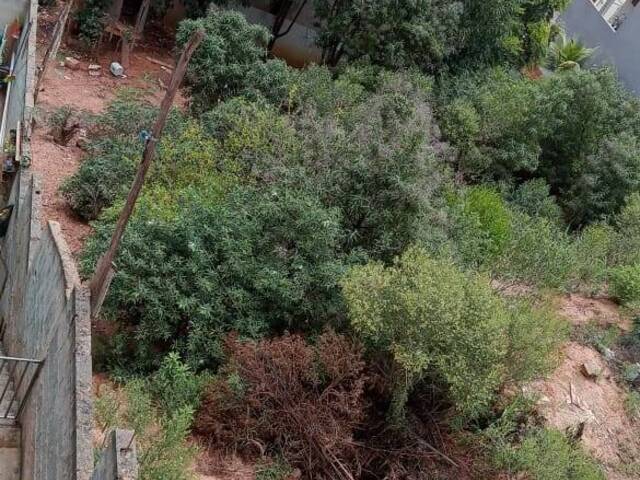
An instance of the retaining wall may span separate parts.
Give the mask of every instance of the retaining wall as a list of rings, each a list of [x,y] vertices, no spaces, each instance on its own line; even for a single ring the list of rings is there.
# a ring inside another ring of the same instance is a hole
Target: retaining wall
[[[0,314],[7,322],[4,345],[8,355],[46,360],[19,420],[22,428],[22,480],[89,480],[93,466],[92,444],[91,377],[91,350],[88,290],[81,285],[72,257],[56,222],[42,223],[40,216],[40,192],[37,177],[23,169],[15,180],[9,202],[14,208],[9,228],[1,246],[9,274],[0,303]],[[0,280],[4,282],[6,274],[3,270]]]

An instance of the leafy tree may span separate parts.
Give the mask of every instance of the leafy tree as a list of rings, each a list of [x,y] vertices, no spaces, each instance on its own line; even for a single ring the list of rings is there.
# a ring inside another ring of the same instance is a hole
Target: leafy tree
[[[604,138],[595,152],[587,157],[576,173],[577,177],[574,181],[564,203],[570,219],[575,224],[583,224],[602,219],[618,212],[625,202],[626,197],[633,192],[637,192],[640,188],[640,139],[629,132],[623,132],[608,138]]]
[[[454,60],[458,64],[467,67],[474,67],[499,64],[507,62],[518,66],[538,62],[544,57],[550,36],[550,22],[555,12],[560,11],[568,6],[570,0],[498,0],[487,2],[480,0],[463,0],[464,12],[460,28],[466,43]]]
[[[303,176],[302,182],[328,206],[338,208],[342,215],[342,225],[345,232],[345,250],[359,250],[376,259],[390,260],[415,240],[418,224],[439,205],[442,187],[448,178],[448,172],[437,159],[433,135],[434,128],[428,92],[401,74],[382,84],[376,92],[338,110],[332,110],[326,115],[318,115],[308,111],[300,114],[296,121],[301,146],[300,151]]]
[[[555,193],[559,194],[560,203],[568,214],[570,224],[578,225],[605,213],[614,213],[621,204],[620,197],[616,195],[608,206],[606,196],[612,193],[611,187],[625,174],[631,174],[631,178],[622,184],[622,197],[635,185],[637,173],[632,173],[635,157],[632,150],[640,131],[638,124],[640,117],[640,103],[623,88],[609,69],[593,71],[574,71],[552,76],[541,83],[543,99],[536,106],[541,123],[539,128],[545,130],[540,143],[542,149],[541,160],[538,174],[545,177]],[[580,192],[582,205],[572,204],[573,196]],[[607,161],[610,168],[598,168],[597,161]],[[584,182],[592,182],[593,186],[585,190],[578,185]],[[617,132],[617,137],[613,142],[611,132]]]
[[[539,178],[527,181],[519,185],[508,195],[508,199],[514,207],[531,217],[542,217],[553,223],[562,224],[562,212],[556,201],[555,197],[550,194],[550,187],[544,179]]]
[[[395,423],[403,421],[404,409],[409,393],[418,380],[427,376],[438,378],[449,388],[450,397],[459,412],[472,417],[486,411],[492,400],[494,391],[502,381],[505,371],[503,363],[507,350],[507,340],[504,333],[509,321],[507,312],[486,281],[463,273],[450,263],[432,259],[420,248],[411,248],[390,267],[375,263],[353,268],[344,279],[342,284],[352,327],[370,348],[390,354],[396,366],[396,386],[390,414]]]
[[[263,26],[249,24],[241,13],[227,10],[221,11],[212,10],[206,17],[193,20],[185,20],[180,24],[176,37],[178,46],[184,45],[195,30],[202,29],[206,34],[205,39],[192,57],[187,74],[188,85],[192,98],[192,106],[195,111],[200,113],[211,108],[220,100],[226,97],[245,94],[254,95],[258,93],[277,104],[286,98],[289,70],[281,60],[266,60],[269,33]]]
[[[462,2],[437,0],[370,0],[363,2],[355,2],[347,0],[315,0],[315,12],[320,21],[319,45],[323,48],[323,60],[330,65],[336,65],[343,55],[350,60],[362,59],[391,68],[403,68],[416,66],[426,71],[431,71],[443,62],[445,58],[455,52],[460,42],[458,22],[462,11]]]
[[[621,87],[612,72],[607,69],[592,71],[580,70],[563,72],[537,81],[533,81],[502,69],[496,69],[480,74],[465,74],[451,81],[442,80],[439,114],[444,135],[457,149],[456,168],[470,180],[498,180],[517,183],[537,178],[544,179],[563,210],[567,221],[575,228],[616,213],[622,205],[626,195],[637,189],[638,171],[636,153],[639,134],[640,103]]]
[[[515,172],[535,170],[538,166],[540,153],[537,111],[532,108],[539,98],[536,83],[504,69],[494,69],[487,72],[463,75],[451,81],[450,85],[442,89],[441,103],[443,107],[441,113],[443,134],[459,148],[457,168],[473,179],[499,179],[510,178]]]

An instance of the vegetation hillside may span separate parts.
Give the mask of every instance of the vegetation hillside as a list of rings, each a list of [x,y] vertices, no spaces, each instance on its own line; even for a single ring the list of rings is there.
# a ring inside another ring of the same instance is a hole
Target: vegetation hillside
[[[119,386],[103,389],[97,403],[98,420],[104,428],[123,422],[139,431],[143,480],[188,480],[195,450],[189,436],[210,448],[237,452],[257,465],[257,479],[403,479],[460,478],[603,479],[608,471],[581,448],[578,434],[546,427],[528,384],[549,374],[561,361],[563,344],[581,333],[558,314],[554,299],[568,293],[611,296],[633,318],[640,301],[640,101],[625,90],[609,68],[586,68],[587,48],[568,38],[551,19],[567,0],[373,0],[366,2],[314,0],[324,64],[295,70],[267,52],[271,33],[232,10],[194,5],[176,32],[177,52],[196,28],[207,32],[191,63],[186,86],[190,107],[173,112],[117,259],[117,272],[103,310],[111,334],[96,340],[96,362]],[[77,172],[63,183],[62,192],[71,209],[96,229],[81,255],[81,266],[88,278],[106,248],[143,149],[139,132],[151,129],[157,110],[135,91],[122,91],[91,128],[89,151]],[[622,387],[628,392],[630,418],[639,415],[640,339],[637,328],[620,339],[614,331],[601,352],[624,344],[625,357],[616,359]],[[102,3],[88,0],[79,17],[81,35],[90,43]],[[603,331],[588,334],[592,345]]]

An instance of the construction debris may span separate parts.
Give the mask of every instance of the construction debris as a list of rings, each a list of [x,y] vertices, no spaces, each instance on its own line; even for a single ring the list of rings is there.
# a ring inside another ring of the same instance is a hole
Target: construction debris
[[[90,76],[97,77],[102,75],[102,68],[100,65],[94,64],[90,64],[88,67],[88,72]]]
[[[117,77],[123,77],[124,75],[124,69],[121,64],[117,62],[113,62],[110,66],[110,70],[113,75]]]

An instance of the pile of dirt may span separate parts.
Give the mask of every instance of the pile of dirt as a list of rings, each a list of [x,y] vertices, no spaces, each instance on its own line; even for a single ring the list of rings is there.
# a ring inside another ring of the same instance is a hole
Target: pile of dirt
[[[605,467],[609,480],[632,479],[619,471],[622,467],[640,458],[640,439],[637,434],[637,425],[627,416],[625,408],[626,391],[617,384],[614,374],[603,357],[594,349],[571,341],[564,347],[562,364],[546,379],[535,382],[526,389],[539,395],[539,411],[550,427],[565,431],[572,436],[578,436],[584,448],[588,452]],[[584,373],[585,366],[598,372],[597,376],[591,378]]]

